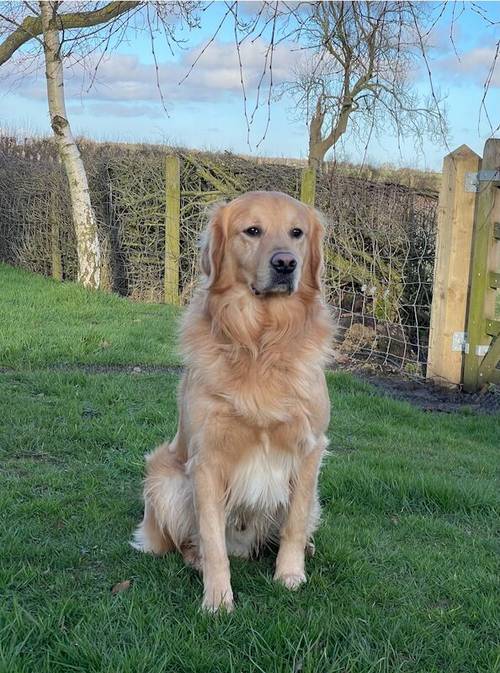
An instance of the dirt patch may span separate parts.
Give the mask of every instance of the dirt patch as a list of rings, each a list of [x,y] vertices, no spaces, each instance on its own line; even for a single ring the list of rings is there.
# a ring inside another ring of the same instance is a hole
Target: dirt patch
[[[91,374],[102,374],[125,373],[133,375],[144,374],[175,374],[180,375],[183,370],[183,366],[174,366],[146,365],[142,364],[138,365],[108,365],[80,364],[71,365],[73,364],[63,365],[56,364],[46,368],[55,371],[82,371]]]
[[[179,375],[183,372],[183,367],[174,365],[170,366],[152,365],[143,364],[135,365],[111,365],[89,364],[55,363],[43,367],[30,369],[29,371],[47,371],[80,372],[91,374],[121,374],[125,373],[132,374],[175,374]],[[0,367],[0,373],[13,373],[23,371],[13,367]]]
[[[500,388],[492,386],[476,393],[467,393],[459,389],[448,389],[440,387],[424,380],[406,378],[396,375],[383,375],[360,371],[352,372],[358,378],[371,384],[385,395],[400,400],[406,401],[426,411],[434,412],[451,413],[467,409],[481,413],[500,414]]]

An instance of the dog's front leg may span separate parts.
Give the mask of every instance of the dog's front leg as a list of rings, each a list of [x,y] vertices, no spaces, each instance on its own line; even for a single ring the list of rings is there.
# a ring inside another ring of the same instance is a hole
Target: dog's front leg
[[[303,457],[292,487],[288,515],[281,531],[279,550],[276,563],[275,579],[281,581],[288,589],[295,589],[306,581],[305,568],[305,551],[309,526],[314,502],[316,496],[317,478],[322,455],[324,450],[324,444],[322,444]]]
[[[204,592],[203,607],[208,610],[214,612],[223,607],[230,612],[233,607],[233,596],[230,581],[230,572],[225,537],[224,483],[218,466],[201,461],[194,471],[195,494],[200,540],[201,559],[204,585]]]

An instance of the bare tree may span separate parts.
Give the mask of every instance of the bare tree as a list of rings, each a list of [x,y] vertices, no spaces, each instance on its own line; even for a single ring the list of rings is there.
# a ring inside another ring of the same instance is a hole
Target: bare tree
[[[29,2],[0,2],[0,67],[9,61],[21,78],[32,66],[36,66],[40,54],[44,57],[50,118],[56,144],[69,181],[73,219],[77,243],[79,281],[89,287],[98,288],[100,283],[101,256],[96,217],[92,207],[87,178],[80,152],[74,138],[66,110],[64,92],[64,58],[71,57],[72,61],[85,62],[91,54],[95,57],[89,63],[89,77],[91,85],[104,54],[123,39],[129,27],[136,27],[142,18],[142,26],[150,35],[159,95],[164,106],[155,49],[155,36],[158,32],[173,52],[173,46],[179,45],[175,30],[178,26],[198,27],[197,9],[208,9],[211,3],[180,0],[170,2],[158,1],[66,2],[54,0],[42,0],[36,4]],[[235,49],[238,56],[245,117],[249,134],[257,109],[265,103],[267,110],[266,134],[270,117],[273,55],[275,44],[297,31],[296,25],[289,31],[289,22],[293,24],[296,8],[281,2],[242,3],[241,11],[236,0],[228,0],[224,5],[223,17],[186,75],[190,73],[227,21],[232,22]],[[262,74],[258,82],[255,104],[252,108],[248,107],[241,50],[246,41],[259,39],[266,32],[269,36],[269,44],[263,56]],[[278,37],[278,22],[282,22],[283,33]],[[268,87],[267,96],[261,94],[264,86]]]
[[[35,59],[41,51],[44,55],[48,105],[52,129],[60,157],[68,178],[77,247],[79,281],[87,287],[98,288],[100,284],[101,256],[96,218],[91,202],[87,178],[80,152],[73,136],[65,105],[63,58],[79,50],[84,57],[97,49],[105,52],[114,36],[118,41],[123,37],[130,18],[144,8],[147,28],[153,36],[150,11],[154,12],[155,19],[162,27],[168,43],[175,41],[175,35],[168,19],[175,11],[182,18],[190,22],[198,3],[125,2],[119,1],[102,4],[94,2],[63,3],[58,1],[41,0],[36,8],[32,3],[3,3],[0,7],[0,67],[16,54],[21,53],[25,45]],[[18,63],[24,67],[22,57]]]
[[[361,2],[311,2],[308,16],[301,22],[301,40],[306,55],[295,70],[293,79],[282,86],[280,95],[287,94],[293,98],[300,114],[307,122],[309,134],[309,165],[321,171],[327,153],[350,128],[367,139],[374,132],[391,124],[399,135],[412,135],[420,139],[424,134],[441,137],[446,136],[446,126],[442,109],[435,95],[422,102],[411,86],[412,71],[421,55],[420,33],[416,34],[415,21],[425,20],[426,8],[411,2]]]
[[[406,2],[275,2],[241,3],[227,0],[221,21],[187,73],[186,78],[229,19],[233,24],[235,48],[238,55],[244,110],[248,133],[260,106],[266,110],[265,136],[269,124],[273,86],[273,60],[276,46],[293,40],[305,56],[293,79],[281,89],[295,98],[297,111],[307,120],[309,135],[309,164],[321,170],[327,152],[349,131],[368,141],[371,135],[391,124],[399,135],[413,136],[419,141],[425,135],[444,138],[447,131],[439,97],[433,88],[430,68],[425,56],[425,42],[433,24],[426,25],[429,3]],[[170,19],[177,12],[179,25],[197,26],[196,10],[211,5],[197,2],[122,2],[65,2],[42,0],[37,6],[29,2],[0,2],[0,67],[9,61],[22,78],[28,60],[44,55],[50,116],[55,138],[69,181],[77,244],[80,281],[90,287],[98,287],[100,280],[100,249],[96,222],[82,160],[71,130],[64,102],[64,59],[69,56],[81,60],[93,54],[91,81],[100,62],[112,42],[117,43],[124,38],[131,21],[142,19],[144,29],[151,35],[152,52],[155,60],[154,35],[160,30],[170,47],[178,43]],[[248,103],[241,49],[264,36],[268,43],[262,62],[262,74],[258,77],[254,106]],[[431,93],[428,100],[420,100],[412,86],[413,69],[418,62],[423,63],[429,75]],[[157,83],[160,94],[158,67],[156,62]]]

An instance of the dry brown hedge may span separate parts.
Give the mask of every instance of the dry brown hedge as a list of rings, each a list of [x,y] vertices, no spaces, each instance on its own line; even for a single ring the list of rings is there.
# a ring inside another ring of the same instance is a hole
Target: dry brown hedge
[[[405,368],[420,374],[426,358],[434,260],[436,193],[419,191],[393,183],[372,182],[329,170],[317,180],[316,206],[326,215],[325,275],[327,298],[339,315],[343,355]],[[165,154],[175,152],[181,159],[181,224],[180,293],[183,303],[190,297],[197,275],[198,237],[205,220],[206,207],[212,203],[251,190],[277,190],[299,197],[302,169],[298,166],[262,162],[228,153],[207,153],[145,145],[99,144],[82,140],[80,144],[87,171],[104,254],[103,279],[110,289],[137,300],[162,302],[165,246]],[[59,265],[63,279],[76,279],[76,253],[66,180],[53,143],[47,139],[21,142],[0,137],[0,260],[50,276]]]

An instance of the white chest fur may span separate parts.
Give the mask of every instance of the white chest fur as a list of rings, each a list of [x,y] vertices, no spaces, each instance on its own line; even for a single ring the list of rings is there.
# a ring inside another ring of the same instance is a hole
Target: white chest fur
[[[228,503],[230,508],[240,508],[272,512],[281,507],[286,507],[289,501],[290,483],[294,476],[296,468],[297,458],[293,454],[272,450],[264,441],[263,445],[257,447],[242,461],[238,464],[232,476],[229,491]]]

